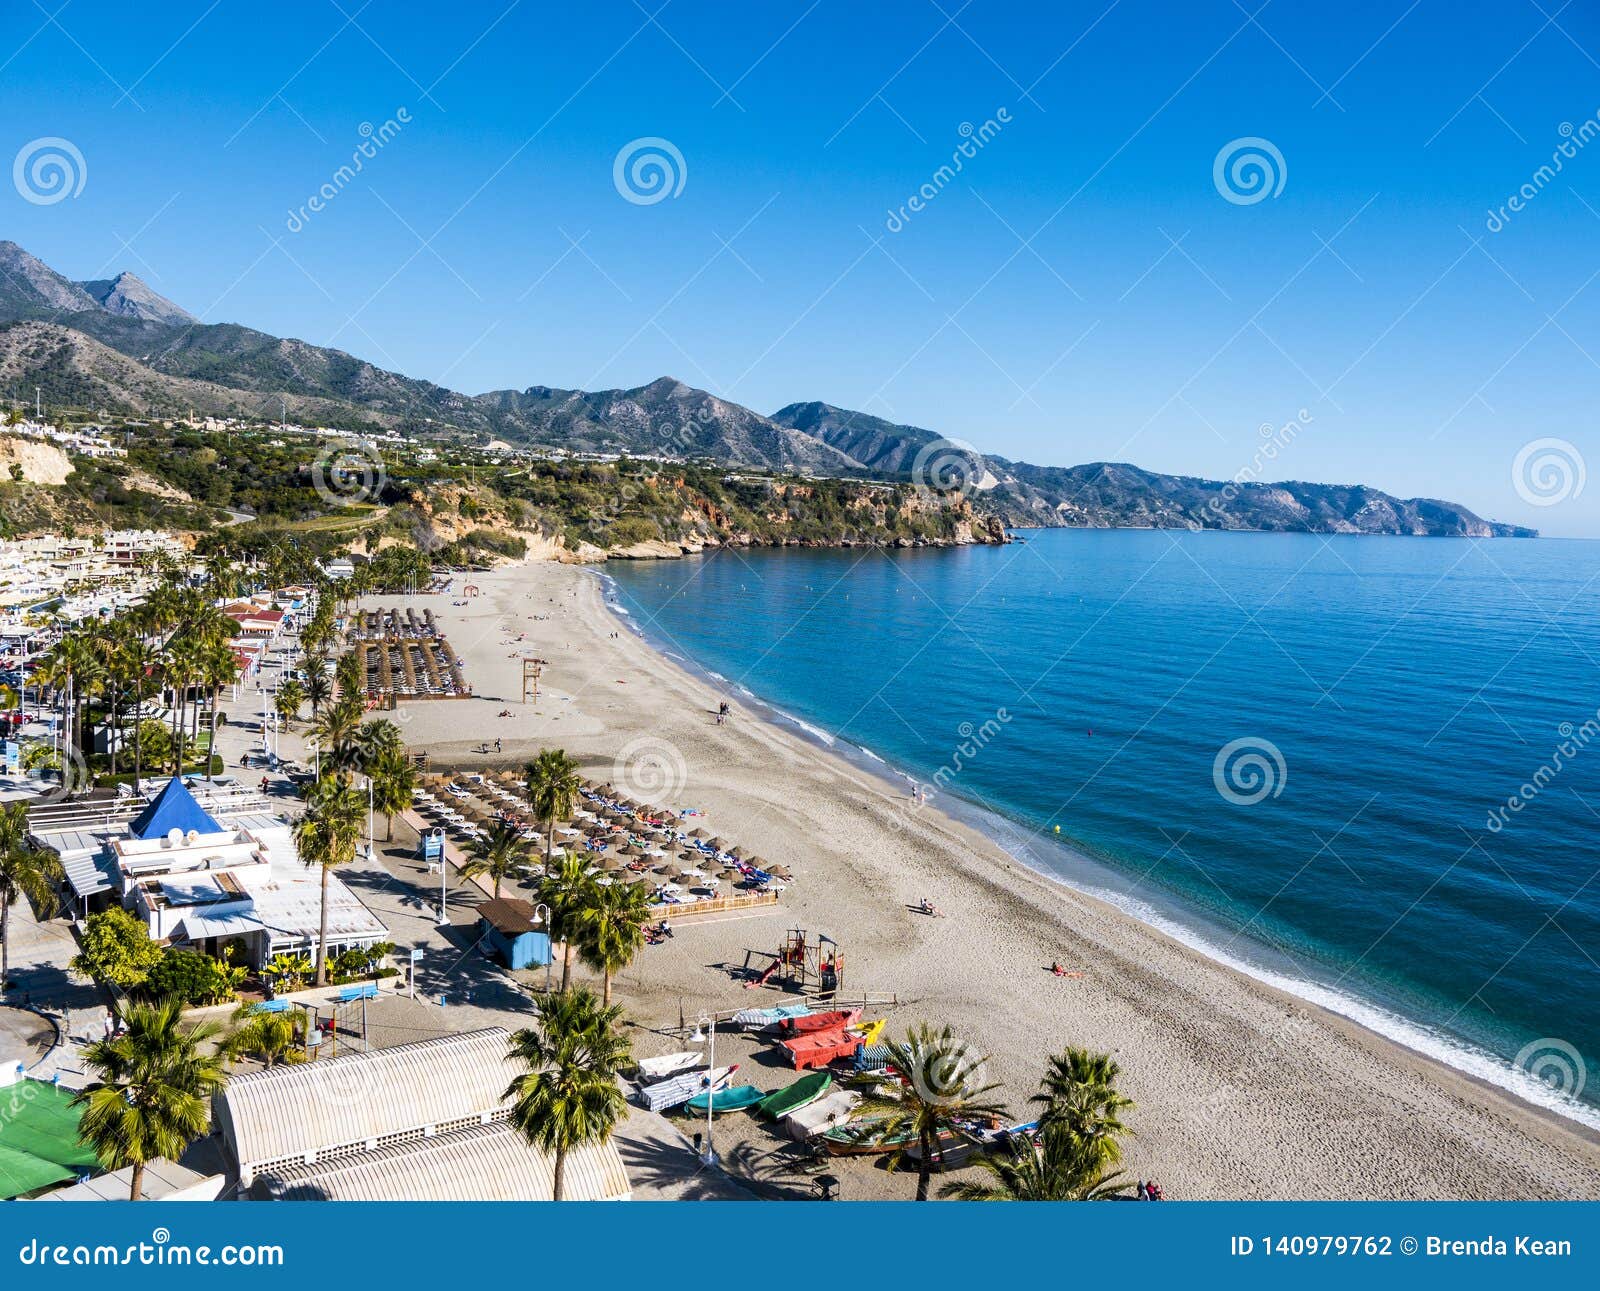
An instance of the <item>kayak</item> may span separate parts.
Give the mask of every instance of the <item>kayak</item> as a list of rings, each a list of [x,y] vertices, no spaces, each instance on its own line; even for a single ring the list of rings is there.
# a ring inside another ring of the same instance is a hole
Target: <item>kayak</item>
[[[760,1102],[766,1096],[761,1089],[751,1085],[744,1085],[731,1088],[705,1092],[690,1099],[684,1106],[692,1113],[704,1113],[709,1109],[716,1113],[737,1111],[747,1109]]]
[[[757,1111],[770,1118],[779,1119],[807,1105],[823,1095],[831,1086],[833,1077],[828,1072],[812,1072],[783,1089],[768,1095],[755,1105]]]

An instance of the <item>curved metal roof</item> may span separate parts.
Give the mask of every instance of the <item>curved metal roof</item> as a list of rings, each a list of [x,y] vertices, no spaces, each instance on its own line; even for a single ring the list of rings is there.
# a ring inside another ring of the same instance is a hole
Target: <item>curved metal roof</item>
[[[280,1166],[257,1177],[252,1192],[257,1199],[301,1201],[548,1201],[553,1199],[553,1158],[533,1146],[505,1120],[440,1136],[401,1143],[357,1155],[335,1157],[315,1164]],[[564,1180],[566,1200],[630,1200],[631,1190],[622,1159],[614,1142],[577,1148],[566,1159]]]
[[[504,1028],[493,1028],[259,1072],[233,1078],[214,1100],[214,1117],[246,1181],[266,1165],[281,1162],[307,1162],[333,1152],[365,1151],[394,1136],[418,1137],[430,1129],[447,1130],[508,1115],[510,1105],[504,1093],[518,1071],[507,1059],[510,1035]]]

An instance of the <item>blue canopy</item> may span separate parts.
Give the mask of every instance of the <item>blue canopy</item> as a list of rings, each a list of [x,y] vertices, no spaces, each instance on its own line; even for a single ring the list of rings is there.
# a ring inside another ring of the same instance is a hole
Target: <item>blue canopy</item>
[[[173,778],[133,821],[131,827],[132,836],[141,840],[164,837],[174,829],[186,834],[192,830],[202,834],[223,832],[222,828],[196,801],[190,792],[178,778]]]

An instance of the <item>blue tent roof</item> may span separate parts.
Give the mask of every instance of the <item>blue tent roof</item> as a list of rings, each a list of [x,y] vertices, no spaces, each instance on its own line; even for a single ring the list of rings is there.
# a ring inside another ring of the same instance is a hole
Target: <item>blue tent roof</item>
[[[222,828],[196,801],[190,792],[178,778],[173,778],[133,821],[131,827],[132,836],[139,839],[163,838],[174,828],[185,834],[192,830],[202,834],[223,832]]]

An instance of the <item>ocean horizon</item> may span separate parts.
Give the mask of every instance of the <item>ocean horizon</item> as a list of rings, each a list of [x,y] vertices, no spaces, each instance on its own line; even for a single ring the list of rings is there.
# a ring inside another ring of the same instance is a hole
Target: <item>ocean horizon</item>
[[[891,779],[921,784],[930,804],[977,826],[1023,863],[1110,902],[1212,957],[1536,1104],[1600,1129],[1600,1105],[1585,1078],[1600,1049],[1600,868],[1591,845],[1600,799],[1600,666],[1588,645],[1600,613],[1600,548],[1590,542],[1392,539],[1132,530],[1032,530],[1012,546],[873,551],[725,549],[685,561],[609,562],[604,575],[633,625],[668,656],[710,677],[730,695]]]

